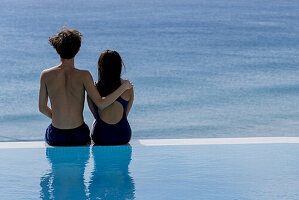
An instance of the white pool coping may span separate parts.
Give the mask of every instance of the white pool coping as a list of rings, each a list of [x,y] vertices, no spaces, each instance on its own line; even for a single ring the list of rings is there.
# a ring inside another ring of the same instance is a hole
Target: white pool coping
[[[278,143],[282,144],[289,143],[299,143],[299,137],[248,137],[246,138],[201,138],[179,139],[136,139],[131,141],[130,144],[133,146],[159,146],[180,145],[206,145],[229,144],[273,144]],[[47,146],[44,141],[32,141],[30,142],[0,142],[0,149],[23,148],[46,148]]]

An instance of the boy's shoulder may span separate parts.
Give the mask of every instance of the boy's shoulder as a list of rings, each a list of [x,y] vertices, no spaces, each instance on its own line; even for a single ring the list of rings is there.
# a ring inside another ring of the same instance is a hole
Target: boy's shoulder
[[[41,79],[44,79],[50,76],[55,73],[56,69],[57,71],[57,66],[55,66],[50,68],[49,68],[42,71],[41,74]]]
[[[41,73],[41,77],[55,76],[61,69],[57,66],[56,66],[49,68],[42,71]],[[83,77],[86,76],[90,75],[90,72],[88,70],[84,70],[76,68],[75,67],[72,71],[72,73]]]
[[[85,74],[86,75],[91,73],[87,70],[86,70],[75,68],[76,72],[81,74]]]
[[[91,73],[87,70],[79,69],[75,68],[76,77],[78,77],[80,79],[85,79],[91,77]]]

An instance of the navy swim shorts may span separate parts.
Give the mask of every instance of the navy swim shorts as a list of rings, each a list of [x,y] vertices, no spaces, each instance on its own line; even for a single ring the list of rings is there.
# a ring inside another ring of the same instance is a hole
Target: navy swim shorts
[[[54,127],[51,123],[48,127],[46,131],[45,137],[45,141],[50,145],[55,146],[77,146],[86,145],[90,144],[91,139],[90,138],[90,131],[88,126],[84,123],[82,125],[76,128],[72,129],[61,129]]]

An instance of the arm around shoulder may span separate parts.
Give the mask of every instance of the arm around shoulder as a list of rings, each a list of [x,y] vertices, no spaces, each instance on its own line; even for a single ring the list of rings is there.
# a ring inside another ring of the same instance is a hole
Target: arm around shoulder
[[[96,87],[93,82],[93,79],[91,75],[88,71],[85,71],[84,74],[83,82],[85,90],[86,90],[88,95],[92,101],[96,104],[98,108],[102,110],[112,104],[122,93],[128,89],[132,88],[133,85],[128,81],[126,81],[116,90],[112,93],[105,97],[101,97]]]

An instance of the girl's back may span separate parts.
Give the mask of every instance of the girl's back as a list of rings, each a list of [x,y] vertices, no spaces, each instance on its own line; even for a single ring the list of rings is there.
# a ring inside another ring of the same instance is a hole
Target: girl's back
[[[131,137],[131,129],[127,119],[127,116],[133,104],[134,94],[133,90],[127,90],[113,103],[109,106],[103,110],[98,109],[91,101],[92,100],[88,99],[88,104],[93,114],[96,119],[94,122],[92,129],[92,137],[93,141],[97,144],[124,144],[128,143]],[[101,54],[98,61],[98,76],[97,88],[101,96],[104,97],[108,95],[118,88],[122,81],[121,76],[122,68],[123,64],[122,60],[120,56],[116,51],[110,50],[104,50]]]
[[[124,109],[128,110],[128,106],[127,108],[123,108],[123,105],[118,101],[116,101],[103,110],[101,110],[97,109],[98,113],[99,116],[102,121],[108,124],[112,124],[110,125],[117,124],[122,118],[124,113]],[[132,96],[133,90],[130,89],[130,90],[125,91],[121,96],[122,99],[129,102]],[[127,116],[127,113],[124,114]]]
[[[93,104],[95,116],[96,119],[93,124],[92,131],[92,139],[95,144],[106,145],[110,145],[125,144],[129,142],[131,138],[132,133],[131,128],[127,119],[127,116],[131,108],[133,101],[134,95],[133,90],[128,90],[122,95],[112,104],[103,110],[100,110]]]

